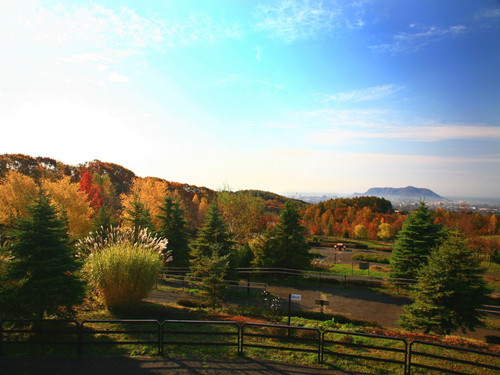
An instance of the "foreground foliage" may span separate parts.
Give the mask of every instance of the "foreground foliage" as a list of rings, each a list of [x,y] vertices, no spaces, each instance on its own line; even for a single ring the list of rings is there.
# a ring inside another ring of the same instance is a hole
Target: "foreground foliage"
[[[463,235],[456,231],[451,231],[441,245],[431,253],[428,264],[421,269],[418,278],[418,282],[413,293],[414,303],[406,308],[406,314],[401,317],[402,326],[410,330],[423,329],[425,333],[434,332],[441,334],[448,334],[452,331],[459,329],[466,330],[471,330],[484,325],[481,320],[484,314],[479,311],[483,305],[488,303],[487,295],[489,291],[483,277],[484,271],[480,266],[479,260],[472,255],[468,248]]]
[[[419,207],[409,215],[396,239],[392,254],[391,263],[392,268],[391,277],[398,278],[415,279],[420,268],[427,263],[427,257],[438,242],[441,237],[441,226],[434,224],[430,213],[425,203],[421,202]]]
[[[66,316],[72,313],[72,307],[82,301],[84,294],[84,283],[75,274],[79,267],[74,256],[73,250],[70,246],[66,223],[58,217],[58,212],[44,192],[40,191],[33,204],[27,207],[28,217],[18,221],[15,230],[11,232],[13,245],[9,250],[10,258],[6,268],[6,284],[0,296],[0,305],[5,315],[18,318],[23,317],[40,319],[51,316]]]
[[[287,202],[281,214],[277,225],[267,231],[267,233],[253,244],[254,259],[253,263],[257,266],[264,267],[278,267],[294,269],[302,269],[309,268],[313,257],[309,252],[309,248],[305,236],[305,229],[301,224],[300,216],[297,208],[293,203]]]
[[[85,274],[91,287],[96,291],[98,295],[109,310],[124,310],[138,304],[144,298],[145,298],[154,285],[161,271],[162,263],[158,254],[150,250],[141,247],[123,244],[119,244],[105,248],[100,251],[89,256],[84,266]]]

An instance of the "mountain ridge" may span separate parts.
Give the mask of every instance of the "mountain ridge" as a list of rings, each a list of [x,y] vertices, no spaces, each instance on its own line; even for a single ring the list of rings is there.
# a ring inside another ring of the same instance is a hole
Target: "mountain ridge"
[[[427,188],[419,188],[412,186],[402,187],[404,188],[382,187],[374,187],[370,188],[364,193],[354,193],[353,196],[373,196],[389,198],[397,199],[404,200],[402,199],[423,200],[445,200],[447,199],[437,194],[431,190]]]

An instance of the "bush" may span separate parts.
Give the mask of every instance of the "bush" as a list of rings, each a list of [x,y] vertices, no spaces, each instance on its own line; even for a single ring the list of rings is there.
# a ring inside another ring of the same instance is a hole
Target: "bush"
[[[180,306],[192,308],[206,307],[206,304],[200,301],[192,299],[184,298],[178,299],[176,303]]]
[[[385,254],[375,254],[361,253],[357,253],[352,256],[353,260],[369,262],[384,263],[389,264],[390,262],[390,256]]]
[[[120,244],[111,246],[89,256],[85,265],[84,269],[90,285],[94,288],[97,293],[109,310],[121,310],[129,308],[135,305],[145,298],[153,286],[158,277],[162,267],[162,263],[159,254],[143,248],[124,244]]]

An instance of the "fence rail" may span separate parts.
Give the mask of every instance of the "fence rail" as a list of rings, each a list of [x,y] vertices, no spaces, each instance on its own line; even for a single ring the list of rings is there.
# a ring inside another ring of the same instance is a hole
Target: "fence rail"
[[[321,331],[315,328],[271,324],[251,323],[242,323],[231,321],[169,320],[161,322],[156,320],[86,320],[80,323],[73,320],[1,320],[0,325],[0,356],[5,356],[7,350],[20,345],[24,347],[32,346],[45,348],[49,345],[59,347],[64,346],[66,351],[73,347],[72,353],[81,356],[85,348],[95,345],[148,345],[154,347],[158,355],[163,355],[165,347],[183,346],[217,346],[233,348],[241,355],[248,353],[248,349],[283,351],[309,353],[316,355],[319,363],[334,363],[339,358],[384,363],[400,369],[402,374],[409,375],[419,370],[456,374],[496,374],[500,372],[500,354],[416,340],[407,340],[403,338],[335,330]]]

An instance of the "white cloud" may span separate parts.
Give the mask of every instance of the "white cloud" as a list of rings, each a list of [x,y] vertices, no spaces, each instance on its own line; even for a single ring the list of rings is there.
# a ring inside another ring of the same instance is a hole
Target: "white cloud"
[[[113,82],[122,83],[126,83],[130,81],[130,80],[128,77],[115,72],[113,72],[108,75],[108,81]]]
[[[336,2],[316,0],[282,0],[277,3],[261,5],[258,8],[256,16],[257,21],[256,26],[257,30],[268,32],[271,36],[282,40],[288,44],[297,40],[301,40],[314,39],[329,34],[335,30],[340,30],[360,28],[364,25],[364,21],[360,17],[362,10],[363,2],[355,2],[348,4],[340,4]]]
[[[405,52],[415,52],[430,44],[447,37],[455,37],[467,32],[467,27],[463,25],[456,25],[445,28],[442,28],[434,26],[421,26],[413,24],[408,27],[417,31],[413,32],[402,32],[392,36],[392,40],[388,43],[384,43],[370,46],[369,48],[376,51],[385,52],[393,54]]]
[[[324,102],[334,101],[345,102],[356,102],[376,100],[382,99],[387,97],[403,89],[405,86],[399,86],[392,84],[384,85],[366,88],[365,89],[355,90],[347,92],[343,92],[327,96],[323,101]]]

